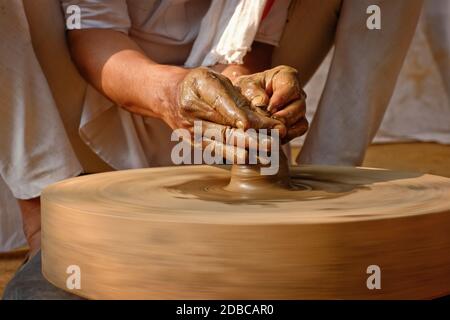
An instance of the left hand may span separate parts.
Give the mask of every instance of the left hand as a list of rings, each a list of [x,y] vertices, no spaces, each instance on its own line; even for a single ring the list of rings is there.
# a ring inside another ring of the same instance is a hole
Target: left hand
[[[269,70],[249,75],[239,76],[234,82],[235,86],[240,89],[241,93],[250,101],[252,110],[263,115],[276,119],[284,123],[288,131],[281,143],[286,143],[293,139],[306,133],[308,126],[308,122],[305,117],[306,109],[306,94],[300,87],[297,70],[291,67],[281,65]]]

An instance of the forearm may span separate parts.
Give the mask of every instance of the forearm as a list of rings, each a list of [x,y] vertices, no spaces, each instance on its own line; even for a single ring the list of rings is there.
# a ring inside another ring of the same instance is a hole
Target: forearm
[[[142,51],[137,44],[126,35],[117,31],[102,29],[91,29],[87,30],[74,30],[69,32],[69,41],[73,59],[87,81],[113,101],[131,112],[145,116],[161,118],[170,126],[174,128],[180,125],[180,116],[174,119],[174,115],[179,115],[176,109],[178,102],[178,90],[180,82],[184,80],[190,70],[180,67],[157,64]],[[242,65],[224,65],[213,68],[233,80],[240,75],[262,71],[270,66],[272,46],[259,43],[255,43],[252,51],[246,56]]]
[[[166,115],[175,104],[177,84],[183,79],[187,72],[185,68],[157,64],[144,54],[137,44],[126,35],[117,31],[102,29],[91,29],[87,30],[74,30],[69,32],[69,41],[73,59],[86,80],[109,98],[121,106],[132,112],[146,116],[155,117],[164,119]]]
[[[254,42],[252,46],[252,51],[247,54],[244,58],[244,64],[230,64],[228,65],[220,64],[213,67],[214,70],[221,73],[226,76],[232,81],[233,81],[238,77],[242,75],[247,75],[263,71],[271,68],[271,64],[273,49],[274,47],[270,45],[258,42]]]

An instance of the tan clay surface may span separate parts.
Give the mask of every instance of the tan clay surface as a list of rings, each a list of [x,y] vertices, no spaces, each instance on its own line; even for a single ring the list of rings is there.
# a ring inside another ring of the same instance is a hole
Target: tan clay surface
[[[205,166],[186,166],[114,172],[76,178],[58,183],[46,189],[42,195],[43,237],[43,271],[46,278],[59,287],[66,289],[67,266],[78,265],[81,270],[81,289],[71,291],[87,298],[198,299],[399,298],[429,298],[450,294],[450,179],[431,175],[395,172],[385,170],[336,167],[304,166],[291,168],[289,185],[274,186],[272,181],[266,187],[247,192],[230,187],[230,168]],[[366,267],[377,264],[381,269],[382,289],[368,290]]]

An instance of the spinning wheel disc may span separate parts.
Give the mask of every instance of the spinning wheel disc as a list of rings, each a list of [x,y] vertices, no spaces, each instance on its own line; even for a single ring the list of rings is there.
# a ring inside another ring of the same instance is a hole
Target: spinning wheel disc
[[[48,187],[42,195],[43,274],[51,282],[66,291],[67,267],[75,265],[80,267],[81,287],[70,292],[89,298],[150,299],[233,299],[368,298],[430,298],[450,293],[450,178],[374,169],[310,166],[291,168],[291,188],[264,188],[257,192],[237,192],[226,189],[230,178],[229,167],[185,166],[112,172],[66,180]],[[367,268],[372,265],[380,266],[381,289],[369,290],[367,286]]]

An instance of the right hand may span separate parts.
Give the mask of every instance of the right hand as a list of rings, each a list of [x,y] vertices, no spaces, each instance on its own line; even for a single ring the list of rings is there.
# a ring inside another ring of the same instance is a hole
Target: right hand
[[[233,148],[232,153],[237,155],[237,151],[233,145],[226,145],[227,138],[233,137],[239,137],[245,140],[247,149],[252,139],[258,138],[244,132],[249,128],[258,129],[279,129],[280,139],[286,135],[286,127],[281,121],[259,114],[251,110],[248,100],[236,89],[228,78],[207,68],[201,67],[189,71],[182,81],[178,85],[178,96],[166,121],[173,129],[180,128],[188,129],[193,134],[194,121],[201,120],[203,132],[209,129],[215,129],[220,131],[224,142],[221,146],[225,152],[228,149]],[[261,146],[270,149],[270,143],[266,146]],[[210,143],[219,144],[211,139]]]
[[[286,127],[288,131],[283,140],[284,143],[288,142],[293,139],[306,133],[308,126],[308,122],[305,116],[306,110],[306,94],[301,88],[297,70],[291,67],[282,65],[262,72],[249,75],[244,75],[239,77],[235,80],[235,84],[250,103],[253,111],[267,113],[267,116],[281,121]]]

